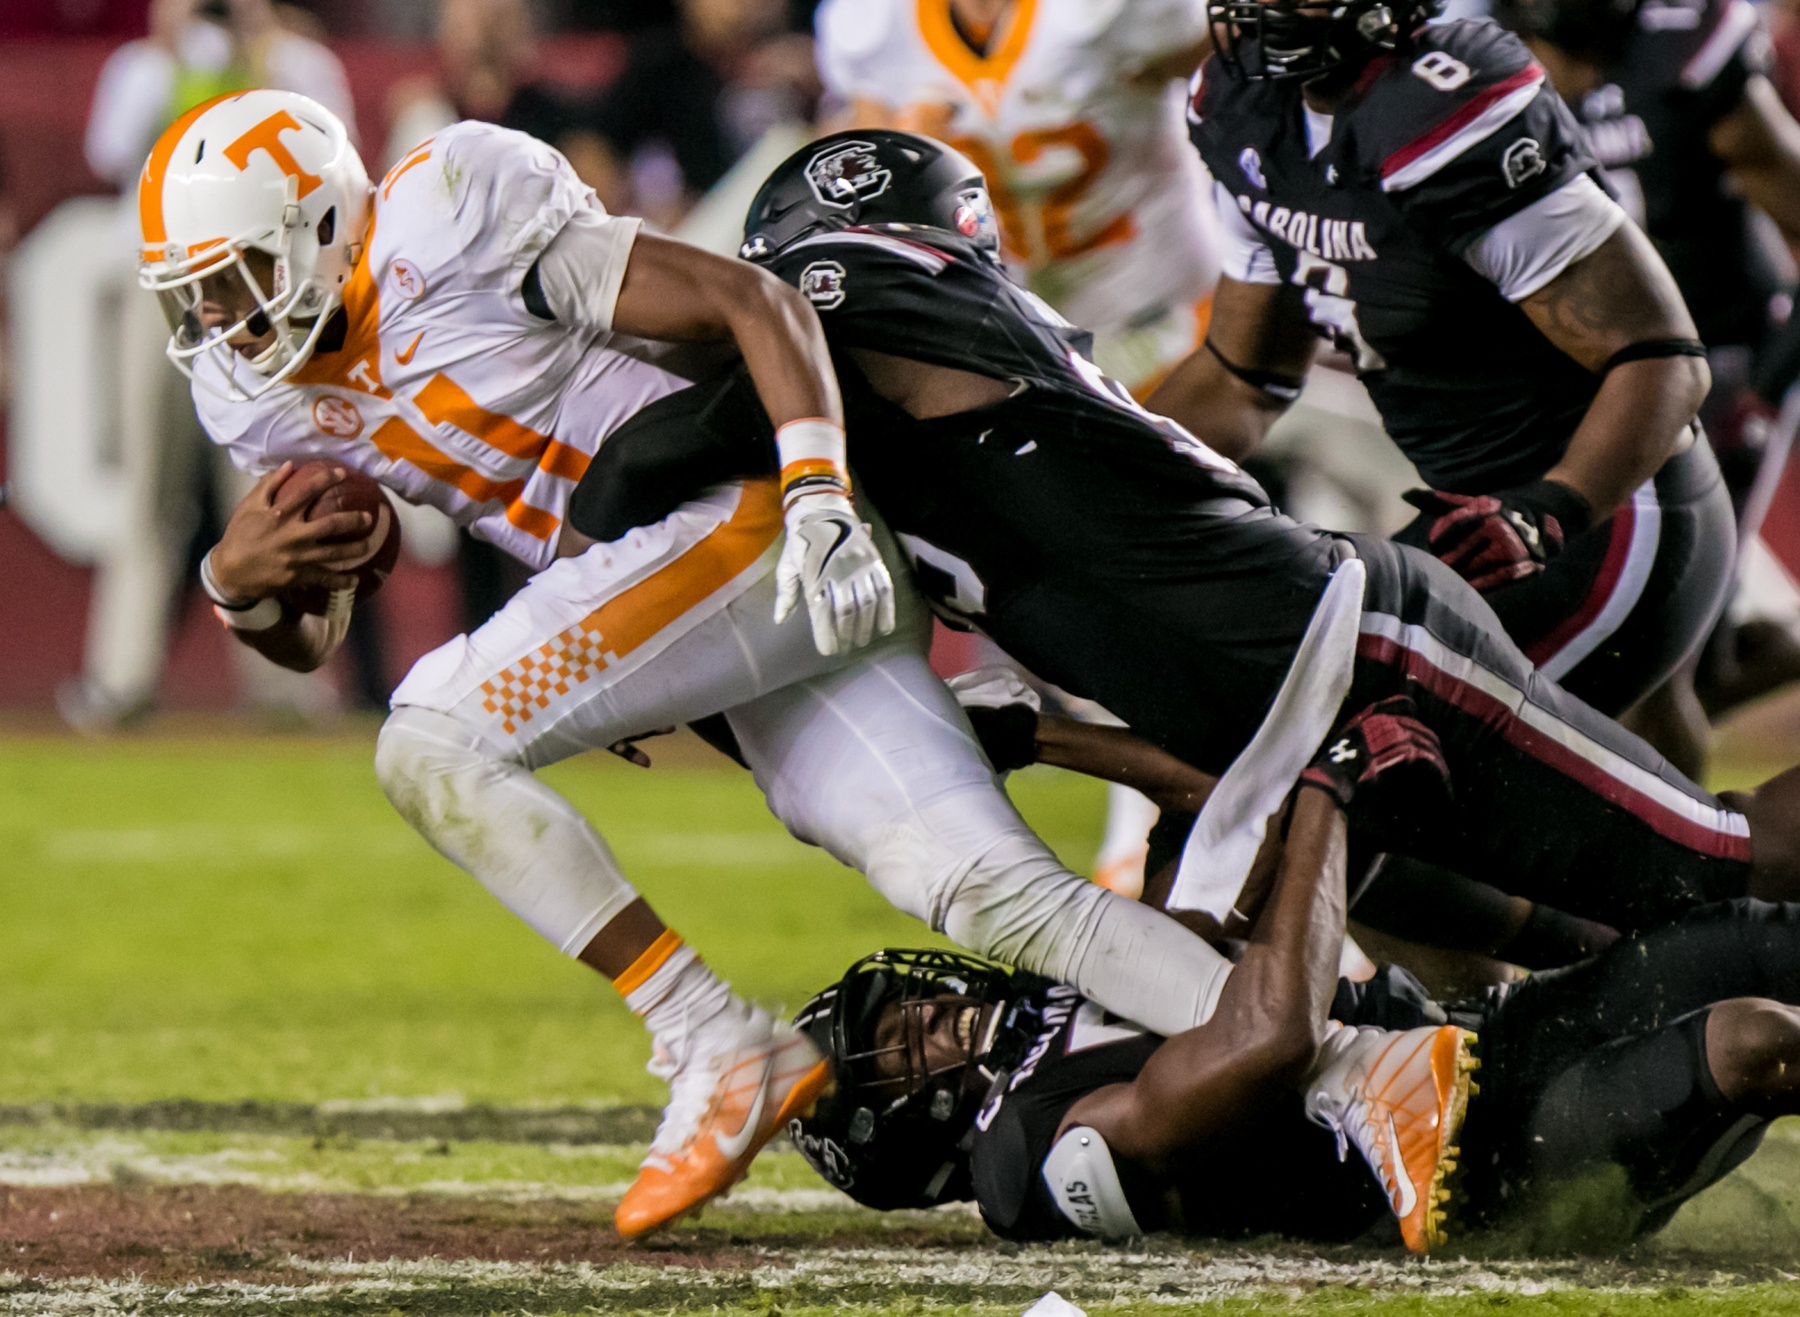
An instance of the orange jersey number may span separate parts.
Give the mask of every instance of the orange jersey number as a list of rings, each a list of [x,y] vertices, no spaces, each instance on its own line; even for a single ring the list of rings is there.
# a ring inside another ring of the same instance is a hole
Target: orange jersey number
[[[1004,244],[1009,257],[1028,263],[1041,259],[1064,260],[1131,239],[1137,231],[1129,213],[1117,215],[1093,233],[1083,235],[1075,229],[1074,211],[1110,161],[1110,150],[1105,140],[1091,124],[1078,122],[1061,127],[1021,132],[1010,141],[1011,164],[1022,166],[1038,161],[1047,150],[1065,146],[1078,152],[1083,163],[1078,173],[1050,189],[1040,208],[1043,253],[1035,253],[1026,220],[1026,205],[1006,182],[1010,170],[1003,167],[989,143],[976,137],[949,138],[950,144],[970,157],[988,179],[990,195],[1002,229]]]

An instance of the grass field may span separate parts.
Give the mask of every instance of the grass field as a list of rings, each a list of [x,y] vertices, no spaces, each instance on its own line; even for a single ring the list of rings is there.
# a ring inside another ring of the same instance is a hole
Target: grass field
[[[1097,1312],[1201,1306],[1220,1313],[1800,1314],[1800,1136],[1780,1127],[1748,1168],[1691,1206],[1661,1239],[1621,1259],[1529,1255],[1476,1240],[1459,1256],[1417,1264],[1395,1250],[1313,1250],[1272,1243],[1207,1248],[1158,1239],[1131,1251],[1084,1245],[1032,1250],[994,1244],[964,1209],[878,1218],[821,1185],[793,1152],[775,1148],[727,1203],[641,1247],[622,1246],[607,1221],[654,1125],[661,1088],[642,1071],[648,1044],[604,982],[553,952],[408,831],[373,783],[370,730],[325,739],[152,736],[102,745],[17,735],[0,742],[0,1312],[274,1314],[697,1311],[1019,1312],[1050,1288]],[[748,995],[793,1008],[863,951],[926,938],[848,871],[785,837],[744,775],[689,744],[671,744],[651,773],[596,755],[554,769],[548,776],[599,823],[643,891]],[[1087,864],[1104,801],[1094,783],[1033,769],[1012,784],[1024,811],[1071,864]]]

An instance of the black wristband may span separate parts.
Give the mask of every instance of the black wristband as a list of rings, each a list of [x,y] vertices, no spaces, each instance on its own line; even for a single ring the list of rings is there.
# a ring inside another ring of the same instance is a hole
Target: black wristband
[[[1304,377],[1243,367],[1234,363],[1224,356],[1209,337],[1203,343],[1206,348],[1227,372],[1242,382],[1285,404],[1291,403],[1299,397],[1304,385]]]
[[[1599,373],[1605,375],[1618,366],[1634,361],[1682,356],[1707,357],[1706,346],[1696,339],[1681,338],[1646,339],[1628,345],[1611,356],[1602,366]]]
[[[1558,481],[1542,479],[1526,485],[1496,492],[1496,496],[1503,502],[1555,517],[1566,540],[1582,533],[1591,527],[1593,521],[1591,504],[1581,493]]]

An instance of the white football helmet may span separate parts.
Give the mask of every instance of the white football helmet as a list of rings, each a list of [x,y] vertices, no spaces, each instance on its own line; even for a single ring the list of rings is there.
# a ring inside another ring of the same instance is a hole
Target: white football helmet
[[[139,181],[139,205],[142,242],[139,283],[158,294],[171,326],[168,357],[192,379],[197,359],[210,354],[222,372],[201,375],[201,384],[234,398],[255,398],[296,372],[310,357],[360,257],[371,211],[373,188],[342,121],[312,99],[290,92],[264,89],[225,95],[195,108],[174,122],[154,145]],[[231,326],[204,329],[199,318],[202,279],[241,278],[256,309]],[[272,326],[275,340],[255,357],[241,358],[226,340],[246,329],[258,338]],[[272,257],[273,273],[265,290],[244,258],[252,251]],[[260,380],[248,383],[236,366],[240,358]]]

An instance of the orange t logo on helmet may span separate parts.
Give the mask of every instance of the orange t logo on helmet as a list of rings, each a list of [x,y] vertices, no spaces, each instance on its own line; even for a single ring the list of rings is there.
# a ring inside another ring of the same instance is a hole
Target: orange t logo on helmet
[[[303,170],[278,135],[284,131],[300,131],[302,126],[289,112],[283,110],[259,122],[226,147],[224,153],[227,159],[241,171],[247,168],[250,156],[257,150],[265,151],[284,173],[299,180],[298,198],[304,198],[322,184],[322,179]]]

